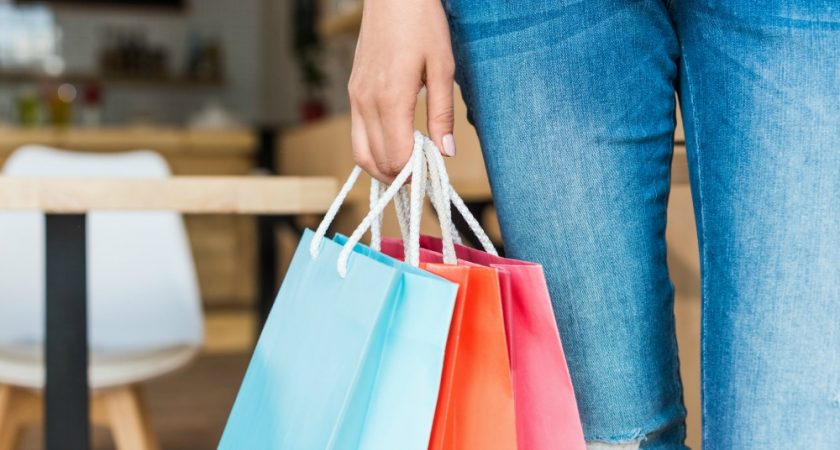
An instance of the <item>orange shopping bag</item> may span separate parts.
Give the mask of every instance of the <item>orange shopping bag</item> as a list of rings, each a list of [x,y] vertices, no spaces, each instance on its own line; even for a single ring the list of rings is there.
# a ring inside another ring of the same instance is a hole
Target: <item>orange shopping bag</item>
[[[425,269],[459,284],[459,294],[455,304],[460,316],[457,325],[450,328],[444,363],[444,373],[429,446],[429,450],[460,450],[464,449],[507,450],[516,450],[516,431],[512,383],[502,310],[498,273],[495,268],[425,264]]]

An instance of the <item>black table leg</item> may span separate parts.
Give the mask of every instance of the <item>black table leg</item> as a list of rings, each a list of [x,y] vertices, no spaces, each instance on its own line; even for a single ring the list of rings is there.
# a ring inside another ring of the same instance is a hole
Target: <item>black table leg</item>
[[[277,216],[269,215],[257,216],[257,236],[259,277],[258,284],[258,333],[261,331],[274,302],[278,287],[278,274],[279,270],[276,232]],[[277,129],[273,126],[263,126],[257,128],[259,139],[257,150],[257,167],[269,174],[276,174],[275,154],[277,137]]]
[[[288,215],[267,215],[258,217],[259,277],[259,328],[260,332],[267,319],[274,302],[279,286],[279,262],[281,257],[277,238],[277,227],[281,225],[294,232],[298,238],[302,237],[304,231],[295,221],[296,216]]]
[[[258,233],[259,275],[259,303],[258,307],[259,319],[258,328],[261,330],[273,305],[278,287],[278,256],[276,230],[276,218],[273,216],[260,216],[257,220]]]
[[[89,420],[87,310],[86,241],[86,218],[84,214],[46,214],[46,363],[45,410],[45,449],[50,450],[87,450],[89,446]]]

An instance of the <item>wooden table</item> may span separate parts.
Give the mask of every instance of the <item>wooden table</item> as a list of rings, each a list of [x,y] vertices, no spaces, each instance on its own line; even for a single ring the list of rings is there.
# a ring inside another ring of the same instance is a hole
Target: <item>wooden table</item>
[[[325,212],[337,191],[337,183],[333,178],[317,177],[174,177],[166,179],[40,178],[0,178],[0,210],[40,210],[46,213],[46,317],[45,449],[50,450],[83,450],[89,448],[89,417],[86,262],[86,214],[93,210],[172,210],[184,213],[213,213],[267,215],[291,215]]]
[[[34,144],[72,151],[107,154],[144,149],[153,150],[165,159],[174,176],[245,176],[260,172],[260,166],[267,168],[263,156],[264,141],[262,130],[255,130],[248,127],[228,129],[195,129],[138,124],[85,128],[38,127],[30,128],[0,126],[0,161],[4,161],[21,146]],[[270,268],[270,264],[258,264],[257,254],[262,255],[258,242],[270,243],[271,222],[277,222],[263,216],[259,217],[210,214],[192,214],[184,218],[194,259],[203,305],[214,310],[209,319],[228,315],[227,311],[250,307],[261,289],[258,274],[261,268]],[[213,345],[215,337],[211,326],[208,330],[208,344]],[[266,235],[258,235],[257,230],[266,230]]]

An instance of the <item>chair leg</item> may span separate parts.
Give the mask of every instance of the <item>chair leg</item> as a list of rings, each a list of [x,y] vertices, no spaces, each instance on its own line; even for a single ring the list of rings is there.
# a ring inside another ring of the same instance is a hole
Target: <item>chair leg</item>
[[[148,413],[143,402],[142,393],[139,386],[133,385],[105,391],[100,394],[104,411],[111,429],[117,450],[159,450],[159,446],[150,422]]]
[[[13,386],[0,384],[0,450],[13,450],[17,447],[21,432],[24,426],[31,422],[37,422],[41,416],[41,406],[38,395],[26,389]]]

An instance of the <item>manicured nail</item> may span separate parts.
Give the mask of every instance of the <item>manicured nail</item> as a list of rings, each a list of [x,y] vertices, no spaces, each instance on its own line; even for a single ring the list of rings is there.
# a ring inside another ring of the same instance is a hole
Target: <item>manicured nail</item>
[[[447,134],[442,138],[443,146],[443,153],[448,156],[451,157],[455,156],[456,152],[454,138],[452,134]]]

